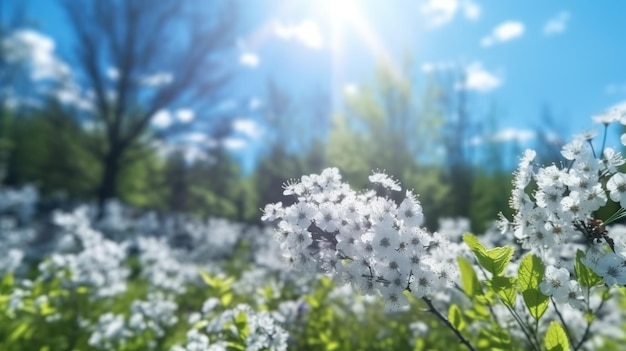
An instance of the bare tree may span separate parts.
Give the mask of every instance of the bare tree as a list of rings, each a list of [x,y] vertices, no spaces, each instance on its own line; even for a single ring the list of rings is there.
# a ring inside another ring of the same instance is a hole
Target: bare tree
[[[226,68],[229,50],[234,47],[235,13],[234,2],[162,0],[113,0],[105,1],[93,0],[83,1],[61,0],[75,34],[75,50],[68,60],[75,70],[77,83],[87,91],[93,92],[93,110],[89,117],[95,122],[96,130],[101,132],[101,139],[90,148],[101,159],[102,171],[97,196],[100,209],[106,200],[115,196],[119,173],[127,159],[129,148],[149,131],[151,119],[158,110],[170,108],[192,107],[197,111],[215,111],[216,102],[223,99],[224,89],[231,76]],[[207,116],[197,116],[196,120],[211,121]]]
[[[470,139],[479,126],[473,121],[470,109],[470,95],[466,88],[467,76],[465,69],[456,69],[442,73],[439,79],[442,88],[439,103],[445,117],[445,122],[443,126],[443,144],[445,151],[447,177],[452,187],[452,191],[456,194],[459,199],[470,199],[472,195],[472,186],[474,174],[474,167],[472,163],[473,155],[469,146]],[[457,216],[469,217],[470,201],[453,201],[450,206],[451,213]]]

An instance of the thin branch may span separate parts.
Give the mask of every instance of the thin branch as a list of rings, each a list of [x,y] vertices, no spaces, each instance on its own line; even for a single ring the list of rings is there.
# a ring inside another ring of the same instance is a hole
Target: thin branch
[[[550,299],[553,305],[558,317],[562,324],[570,344],[570,345],[574,345],[574,341],[572,337],[571,333],[564,319],[557,306],[557,305],[552,297],[550,297]]]
[[[423,297],[422,300],[426,303],[429,308],[430,313],[431,312],[439,319],[450,329],[453,331],[461,343],[463,343],[468,349],[472,351],[476,351],[472,344],[465,338],[457,328],[453,326],[449,320],[439,312],[430,299]]]

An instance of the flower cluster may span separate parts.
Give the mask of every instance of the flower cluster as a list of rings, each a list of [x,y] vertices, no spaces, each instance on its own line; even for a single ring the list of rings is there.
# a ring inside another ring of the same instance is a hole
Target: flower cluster
[[[115,296],[126,291],[126,281],[130,272],[123,264],[126,257],[126,252],[124,246],[110,240],[103,238],[102,234],[96,231],[92,227],[85,208],[79,208],[72,213],[55,213],[54,222],[62,228],[64,235],[61,239],[59,249],[69,253],[53,253],[50,258],[39,265],[39,269],[42,274],[40,278],[44,280],[51,278],[60,278],[64,286],[71,287],[86,286],[94,289],[94,297],[101,298]]]
[[[187,345],[183,346],[174,346],[173,351],[201,351],[226,350],[228,345],[232,345],[233,340],[242,341],[246,346],[245,350],[250,351],[266,350],[275,351],[283,351],[287,349],[288,334],[267,311],[256,312],[249,305],[241,304],[222,312],[215,316],[213,312],[219,302],[211,297],[203,304],[201,321],[196,321],[196,325],[206,326],[203,330],[208,334],[202,333],[200,329],[193,328],[187,332]]]
[[[400,309],[408,304],[405,290],[417,297],[427,297],[452,285],[457,269],[447,260],[435,259],[435,257],[446,257],[447,238],[437,233],[431,234],[421,227],[423,220],[422,208],[416,196],[410,191],[406,191],[404,199],[399,205],[387,196],[382,196],[373,191],[357,192],[341,181],[341,177],[337,168],[327,168],[322,173],[302,177],[300,181],[292,181],[285,185],[284,195],[295,195],[296,203],[286,207],[279,203],[266,205],[262,220],[277,222],[276,236],[290,263],[297,269],[314,269],[319,268],[351,285],[364,295],[381,294],[389,309]],[[401,190],[398,182],[380,171],[369,177],[371,182],[378,185],[385,194]]]
[[[586,254],[584,263],[602,278],[610,286],[614,284],[626,285],[626,245],[608,234],[603,221],[596,217],[597,212],[611,201],[618,203],[622,209],[606,222],[619,218],[626,207],[626,175],[617,169],[625,163],[619,152],[603,144],[597,153],[593,144],[594,132],[588,132],[577,136],[562,148],[561,154],[567,160],[559,165],[539,166],[534,163],[536,155],[534,150],[526,150],[514,175],[514,187],[510,203],[515,212],[513,223],[515,237],[522,243],[522,247],[540,256],[548,266],[547,283],[541,290],[561,303],[568,301],[567,295],[571,296],[570,303],[575,305],[581,290],[569,281],[569,272],[574,272],[573,259],[577,250],[581,248]],[[608,125],[619,120],[626,125],[624,110],[613,110],[594,119],[605,126],[605,139]]]

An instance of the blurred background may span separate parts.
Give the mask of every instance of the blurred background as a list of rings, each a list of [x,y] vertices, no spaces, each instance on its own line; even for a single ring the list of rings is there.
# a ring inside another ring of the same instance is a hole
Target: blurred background
[[[312,0],[308,1],[130,0],[1,0],[0,5],[0,184],[7,186],[35,185],[50,206],[87,201],[102,206],[112,198],[145,209],[225,218],[258,224],[264,204],[284,200],[281,187],[286,180],[338,166],[346,181],[357,188],[366,187],[372,170],[383,170],[420,195],[428,226],[436,228],[438,217],[468,217],[477,232],[508,207],[512,171],[525,147],[536,148],[543,164],[560,160],[560,146],[574,134],[594,127],[591,116],[626,101],[626,2],[513,2],[470,0]],[[608,138],[616,145],[619,131],[615,125]]]

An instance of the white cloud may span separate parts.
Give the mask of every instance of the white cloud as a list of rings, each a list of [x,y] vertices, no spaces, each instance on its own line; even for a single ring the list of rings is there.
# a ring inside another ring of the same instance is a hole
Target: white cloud
[[[74,85],[67,84],[60,89],[56,89],[52,92],[57,99],[64,104],[70,105],[84,111],[94,111],[94,105],[91,98],[87,94],[82,94],[79,88]]]
[[[516,141],[520,143],[526,142],[534,138],[536,134],[533,130],[523,129],[507,128],[496,132],[490,139],[493,141],[498,142]]]
[[[484,142],[498,143],[514,141],[520,143],[524,143],[529,141],[535,138],[536,134],[534,131],[526,129],[506,128],[484,137],[480,136],[475,136],[471,138],[469,143],[473,146],[477,146],[486,143]]]
[[[260,62],[260,60],[257,54],[250,52],[245,52],[240,55],[240,64],[247,67],[254,68],[258,66]]]
[[[160,72],[149,75],[146,75],[140,78],[140,82],[144,85],[154,87],[170,84],[173,80],[173,74],[166,72]]]
[[[154,115],[151,120],[151,124],[158,128],[166,128],[170,126],[173,122],[173,118],[168,110],[167,110],[162,109],[157,111]]]
[[[238,132],[252,139],[258,138],[262,133],[259,127],[255,121],[250,119],[236,119],[233,123],[233,129]]]
[[[274,23],[274,34],[282,39],[289,40],[293,39],[313,49],[320,49],[323,47],[324,41],[316,22],[306,19],[295,25],[286,25],[278,21]]]
[[[203,149],[193,146],[188,146],[184,148],[183,147],[184,158],[186,163],[191,164],[192,164],[198,161],[205,160],[208,158],[206,153]]]
[[[184,135],[183,139],[188,142],[198,144],[207,144],[207,145],[211,144],[212,139],[209,138],[206,134],[199,132],[191,132]]]
[[[476,20],[480,17],[481,11],[480,6],[470,0],[428,0],[420,6],[420,12],[427,18],[429,27],[439,27],[451,22],[459,11],[462,11],[465,18],[471,20]]]
[[[562,33],[566,30],[567,26],[570,16],[568,12],[563,11],[558,14],[554,17],[549,20],[545,25],[543,30],[545,35],[553,35]]]
[[[473,90],[481,92],[489,92],[499,87],[502,83],[501,78],[485,70],[479,62],[475,62],[466,67],[465,72],[465,82],[460,83],[458,87],[462,89]]]
[[[502,23],[493,29],[491,35],[484,37],[481,41],[481,46],[487,47],[491,46],[495,44],[506,42],[517,38],[522,36],[525,30],[524,24],[518,21],[507,21]]]
[[[178,121],[182,123],[188,123],[192,121],[195,117],[195,113],[192,109],[183,108],[182,109],[178,109],[172,113],[169,110],[163,109],[158,110],[153,116],[151,120],[151,123],[154,127],[162,129],[170,127],[174,123]]]
[[[9,63],[18,63],[23,62],[31,65],[31,77],[34,81],[48,79],[62,79],[71,76],[71,70],[67,64],[55,56],[54,52],[55,48],[55,43],[53,39],[36,31],[28,29],[14,31],[0,42],[1,49],[5,53],[5,57]]]
[[[231,150],[240,150],[246,147],[248,143],[244,140],[240,138],[227,138],[222,141],[223,146]]]
[[[429,0],[421,6],[420,11],[429,18],[429,25],[434,27],[438,27],[448,23],[453,19],[458,9],[458,2],[455,0]]]
[[[194,111],[190,109],[178,109],[175,113],[176,117],[180,122],[184,123],[188,123],[192,121],[194,119],[195,115]]]

